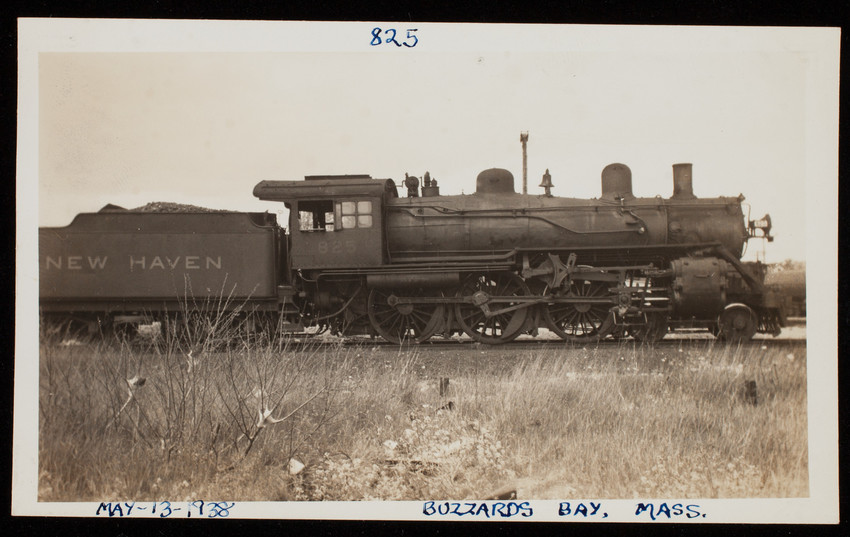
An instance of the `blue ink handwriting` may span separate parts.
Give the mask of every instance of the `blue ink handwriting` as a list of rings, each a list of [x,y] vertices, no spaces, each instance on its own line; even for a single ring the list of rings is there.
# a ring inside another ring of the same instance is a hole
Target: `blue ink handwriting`
[[[581,503],[571,505],[571,502],[560,502],[558,513],[559,516],[569,516],[571,515],[576,517],[581,516],[586,518],[588,517],[592,517],[598,514],[602,516],[597,518],[605,518],[609,517],[607,512],[598,513],[602,504],[601,503],[588,502],[588,505]],[[590,511],[587,510],[589,505]]]
[[[648,514],[651,520],[655,520],[665,515],[667,519],[671,519],[684,516],[688,519],[700,517],[706,518],[706,514],[699,512],[699,505],[691,504],[684,506],[679,502],[670,506],[665,502],[658,505],[651,503],[641,503],[637,504],[635,516],[638,516],[644,513]]]
[[[100,516],[105,515],[109,517],[126,517],[135,515],[140,516],[147,514],[165,518],[175,515],[182,516],[184,511],[186,518],[196,517],[217,518],[225,518],[229,516],[231,509],[235,506],[235,502],[205,502],[200,500],[185,503],[185,508],[168,501],[146,503],[128,502],[101,502],[97,508],[95,515]]]
[[[406,36],[401,43],[396,39],[397,35],[397,30],[392,28],[384,29],[383,31],[380,27],[374,27],[371,33],[372,37],[370,44],[372,46],[377,46],[383,44],[393,44],[397,47],[401,47],[403,46],[409,48],[415,47],[419,42],[418,37],[413,33],[418,31],[418,29],[406,29]],[[382,41],[381,35],[382,31],[385,36]]]
[[[454,515],[461,517],[468,515],[475,517],[491,518],[495,517],[508,518],[517,516],[528,517],[532,516],[533,512],[529,502],[496,502],[492,503],[480,502],[440,502],[428,501],[423,504],[423,514],[430,516],[437,514],[440,515]]]

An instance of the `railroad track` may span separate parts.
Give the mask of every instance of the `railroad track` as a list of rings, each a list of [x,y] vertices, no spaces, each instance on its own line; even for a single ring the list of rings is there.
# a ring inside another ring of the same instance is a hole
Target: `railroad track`
[[[380,352],[406,352],[414,350],[424,353],[447,350],[467,352],[494,350],[504,351],[509,349],[513,351],[625,347],[626,348],[668,348],[696,344],[722,346],[727,344],[708,335],[678,336],[663,339],[653,344],[642,343],[630,338],[578,341],[566,341],[559,339],[518,339],[511,342],[495,345],[483,344],[470,339],[433,339],[420,344],[406,344],[398,345],[381,340],[364,337],[349,338],[336,340],[309,338],[293,340],[290,348],[345,347],[368,347],[372,350]],[[766,346],[772,348],[801,347],[806,345],[806,339],[783,339],[765,338],[739,343],[745,348]]]
[[[359,336],[342,338],[300,334],[289,336],[289,340],[283,343],[283,348],[292,351],[313,350],[323,348],[343,347],[347,348],[366,347],[377,352],[388,353],[408,352],[414,350],[421,353],[450,350],[462,352],[511,351],[573,349],[586,349],[595,348],[606,349],[625,348],[630,349],[661,348],[670,348],[699,345],[721,347],[727,344],[705,332],[700,331],[692,333],[682,332],[670,334],[663,339],[652,344],[641,342],[631,338],[597,340],[590,338],[586,340],[568,341],[555,337],[547,338],[523,336],[513,341],[494,345],[480,343],[464,336],[445,339],[436,337],[419,344],[395,344],[382,339]],[[759,336],[751,341],[730,344],[748,348],[765,346],[769,348],[784,348],[806,346],[805,335],[777,338]],[[153,341],[149,338],[140,336],[123,342],[136,346],[150,345]],[[85,341],[69,340],[59,344],[63,346],[85,344]]]

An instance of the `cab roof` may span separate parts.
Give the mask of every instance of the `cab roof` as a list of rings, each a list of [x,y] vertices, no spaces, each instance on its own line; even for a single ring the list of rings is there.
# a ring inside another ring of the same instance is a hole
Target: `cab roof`
[[[392,179],[374,179],[368,175],[318,175],[314,176],[306,176],[304,181],[261,181],[253,188],[253,195],[261,200],[276,201],[286,201],[306,199],[322,199],[359,196],[397,198],[398,194],[396,186]]]

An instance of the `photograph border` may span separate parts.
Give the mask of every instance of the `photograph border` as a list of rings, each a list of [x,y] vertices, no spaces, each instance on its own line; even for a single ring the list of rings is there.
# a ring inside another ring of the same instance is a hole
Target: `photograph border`
[[[376,23],[367,22],[314,22],[54,19],[18,19],[18,59],[17,248],[12,505],[12,515],[94,517],[99,503],[37,502],[36,495],[37,458],[38,388],[38,361],[31,358],[38,342],[38,258],[36,234],[38,227],[38,55],[42,52],[163,52],[184,51],[223,52],[269,50],[295,52],[368,50],[369,43],[362,38]],[[772,42],[774,47],[806,54],[808,65],[806,85],[806,176],[818,179],[806,185],[807,252],[808,352],[809,497],[789,499],[694,499],[711,514],[711,522],[748,523],[838,523],[838,358],[837,305],[838,229],[838,100],[840,30],[836,28],[767,28],[677,27],[672,31],[727,32],[735,36],[729,48],[750,42],[755,48]],[[240,502],[237,518],[360,520],[453,520],[450,516],[436,517],[423,514],[423,501],[408,502]],[[547,50],[556,45],[545,30],[563,28],[558,25],[500,25],[421,23],[431,42],[428,51],[487,50]],[[635,500],[604,500],[611,516],[604,521],[643,521],[634,517]],[[534,521],[558,521],[558,501],[533,499]],[[607,26],[571,25],[574,30],[608,33],[627,28]],[[507,46],[503,38],[506,32],[515,37]],[[641,27],[630,27],[627,31],[641,31]],[[604,39],[594,44],[604,46]]]

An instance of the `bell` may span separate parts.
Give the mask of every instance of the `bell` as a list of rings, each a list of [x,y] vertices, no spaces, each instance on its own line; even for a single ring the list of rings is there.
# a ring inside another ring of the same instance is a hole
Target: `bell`
[[[541,184],[539,186],[545,188],[545,196],[551,197],[551,193],[550,190],[553,186],[550,174],[547,168],[543,176]]]

